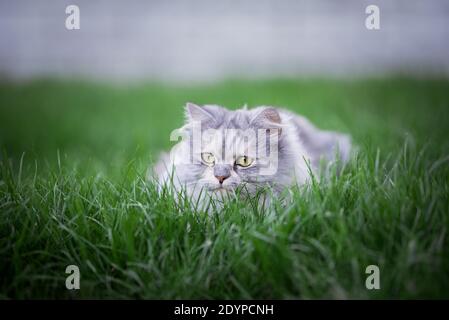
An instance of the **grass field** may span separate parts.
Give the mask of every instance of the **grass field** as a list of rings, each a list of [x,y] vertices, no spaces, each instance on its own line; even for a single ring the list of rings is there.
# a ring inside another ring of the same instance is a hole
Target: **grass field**
[[[72,81],[65,82],[45,80],[19,84],[0,83],[0,144],[2,151],[0,166],[0,298],[379,298],[449,298],[449,82],[444,80],[415,80],[395,78],[351,81],[317,80],[230,81],[206,86],[175,86],[147,83],[124,86]],[[145,171],[159,150],[170,148],[169,133],[182,124],[183,105],[186,101],[221,104],[235,109],[246,103],[251,107],[260,104],[282,106],[307,116],[322,128],[339,130],[350,133],[359,147],[359,154],[339,177],[311,185],[297,193],[293,206],[278,206],[276,215],[259,213],[248,203],[231,202],[223,212],[212,217],[175,204],[169,195],[159,196],[153,186],[144,181]],[[81,290],[70,291],[65,288],[65,267],[78,264],[81,272]],[[380,290],[367,290],[365,268],[372,263],[380,268]]]

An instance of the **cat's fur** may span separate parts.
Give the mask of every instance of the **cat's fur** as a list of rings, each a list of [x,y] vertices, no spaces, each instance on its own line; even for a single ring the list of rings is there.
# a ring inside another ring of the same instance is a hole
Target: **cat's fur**
[[[186,104],[186,124],[177,132],[185,138],[174,146],[170,154],[163,153],[153,170],[152,177],[156,179],[160,185],[169,183],[177,190],[183,189],[195,200],[211,197],[216,199],[233,192],[239,187],[243,187],[245,195],[253,196],[260,188],[268,187],[277,193],[296,184],[301,185],[307,182],[310,177],[310,169],[315,174],[322,160],[328,164],[335,162],[338,155],[341,164],[346,163],[349,157],[351,146],[350,136],[340,133],[320,130],[305,118],[283,109],[263,106],[249,110],[245,108],[234,111],[215,105],[198,106],[191,103]],[[262,166],[268,162],[275,163],[266,155],[277,149],[276,165],[273,171],[263,172]],[[254,160],[251,166],[243,168],[235,164],[236,157],[249,155]],[[242,135],[243,130],[253,130],[259,133],[264,132],[269,133],[265,140],[257,140],[254,136],[249,138]],[[201,124],[201,145],[195,149],[192,142],[193,134],[197,124]],[[206,165],[201,157],[202,152],[213,153],[215,160],[214,165]],[[208,141],[202,136],[211,129],[217,130],[211,134],[220,137],[214,141]],[[277,142],[276,149],[268,144],[272,140]],[[218,178],[221,176],[227,177],[221,184]],[[228,129],[240,129],[237,132]]]

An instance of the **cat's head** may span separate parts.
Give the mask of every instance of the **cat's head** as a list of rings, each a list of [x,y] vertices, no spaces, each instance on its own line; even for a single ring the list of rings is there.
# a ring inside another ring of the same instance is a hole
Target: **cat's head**
[[[256,192],[259,187],[274,186],[284,180],[288,165],[287,154],[283,137],[281,116],[275,108],[269,107],[259,107],[251,110],[243,109],[232,111],[216,105],[208,105],[200,106],[187,102],[186,109],[186,123],[184,128],[188,133],[189,140],[186,144],[188,152],[184,151],[185,162],[178,170],[178,175],[181,181],[188,186],[206,190],[212,193],[226,193],[240,188],[252,193]]]

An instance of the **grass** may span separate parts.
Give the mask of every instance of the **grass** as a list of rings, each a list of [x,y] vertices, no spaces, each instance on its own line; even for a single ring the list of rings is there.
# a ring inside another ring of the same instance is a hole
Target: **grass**
[[[20,84],[0,83],[0,146],[3,151],[0,163],[0,298],[210,298],[449,298],[449,166],[449,81],[394,79],[341,81],[319,80],[230,81],[207,86],[173,86],[150,83],[123,86],[73,81],[63,82],[44,80]],[[182,105],[187,101],[222,104],[236,109],[246,103],[284,106],[308,117],[321,127],[349,132],[361,150],[340,177],[307,186],[295,194],[294,205],[278,206],[275,215],[259,212],[250,204],[231,201],[222,213],[210,217],[202,212],[194,212],[186,205],[177,206],[169,193],[160,195],[144,178],[145,171],[159,150],[170,148],[169,132],[182,124]],[[65,267],[72,264],[78,265],[81,272],[81,290],[71,292],[65,288]],[[365,289],[366,266],[379,265],[381,290]]]

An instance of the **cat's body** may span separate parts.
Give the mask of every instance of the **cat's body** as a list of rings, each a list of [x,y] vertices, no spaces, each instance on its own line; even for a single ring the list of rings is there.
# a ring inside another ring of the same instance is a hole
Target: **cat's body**
[[[338,155],[343,165],[348,160],[352,144],[348,135],[318,129],[305,118],[286,110],[264,106],[249,110],[243,109],[232,111],[219,106],[211,105],[199,106],[189,103],[186,106],[187,119],[184,126],[177,132],[185,137],[172,150],[170,154],[164,153],[153,169],[153,176],[160,184],[169,183],[177,190],[184,189],[194,200],[211,198],[222,199],[224,194],[230,194],[239,189],[244,191],[239,194],[252,196],[265,187],[269,187],[275,193],[279,193],[295,184],[301,185],[307,182],[310,177],[310,169],[314,174],[318,169],[320,162],[333,163]]]

